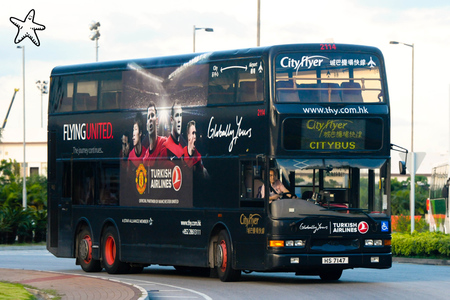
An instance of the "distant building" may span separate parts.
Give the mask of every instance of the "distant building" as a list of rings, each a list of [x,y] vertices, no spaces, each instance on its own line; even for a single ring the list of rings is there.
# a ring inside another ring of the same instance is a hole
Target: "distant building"
[[[28,177],[32,175],[37,175],[47,176],[47,142],[46,141],[42,142],[26,142],[26,163],[27,161],[26,176]],[[10,160],[15,161],[21,165],[20,173],[23,177],[23,142],[0,142],[0,160]]]
[[[400,182],[405,181],[412,176],[408,173],[404,175],[398,174],[398,173],[396,174],[392,173],[391,175],[391,179],[397,178],[396,179]],[[416,173],[415,176],[417,182],[417,176],[425,176],[427,179],[427,183],[430,184],[431,177],[431,173]],[[421,184],[419,183],[418,183],[419,185]]]

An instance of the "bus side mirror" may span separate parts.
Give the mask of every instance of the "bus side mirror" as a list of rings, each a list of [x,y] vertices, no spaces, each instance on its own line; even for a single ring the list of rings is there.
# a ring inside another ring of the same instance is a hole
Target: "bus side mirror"
[[[406,162],[404,161],[399,161],[399,172],[401,175],[405,175],[406,173]]]
[[[406,162],[408,154],[408,150],[404,148],[394,144],[391,144],[391,150],[397,151],[400,152],[405,153],[405,161],[399,161],[399,172],[401,175],[405,175],[406,173]],[[398,148],[400,149],[397,149]]]

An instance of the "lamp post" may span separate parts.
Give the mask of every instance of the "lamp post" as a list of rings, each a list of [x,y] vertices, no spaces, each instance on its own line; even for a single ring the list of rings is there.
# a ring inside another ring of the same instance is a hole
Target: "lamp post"
[[[47,81],[43,81],[37,80],[36,83],[38,89],[40,90],[41,94],[41,128],[43,128],[43,94],[48,94],[47,86],[48,82]]]
[[[411,176],[410,199],[410,204],[411,226],[411,233],[415,230],[415,218],[414,220],[415,213],[415,171],[416,173],[414,146],[414,44],[409,44],[401,42],[395,41],[390,41],[390,44],[401,44],[412,48],[412,82],[411,89],[412,87],[411,96],[411,168],[410,172]]]
[[[98,60],[98,40],[100,36],[99,28],[101,23],[93,21],[89,24],[89,28],[91,31],[91,33],[89,37],[93,42],[95,39],[96,45],[96,63]]]
[[[195,54],[195,42],[196,30],[203,30],[207,32],[212,32],[214,31],[213,28],[199,28],[194,25],[193,28],[193,51]]]
[[[25,114],[25,46],[17,46],[17,48],[22,49],[22,64],[23,86],[23,188],[22,203],[23,209],[26,209],[27,205],[27,200],[26,179],[26,169],[27,171],[26,164],[26,140],[25,136],[26,132],[26,128],[25,126],[26,124],[25,119],[26,121]]]
[[[255,46],[259,47],[260,45],[260,0],[257,0],[257,45]]]

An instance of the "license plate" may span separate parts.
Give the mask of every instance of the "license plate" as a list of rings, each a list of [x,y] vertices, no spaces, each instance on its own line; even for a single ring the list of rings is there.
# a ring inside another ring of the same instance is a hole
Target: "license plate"
[[[323,257],[322,260],[322,264],[348,264],[348,257]]]

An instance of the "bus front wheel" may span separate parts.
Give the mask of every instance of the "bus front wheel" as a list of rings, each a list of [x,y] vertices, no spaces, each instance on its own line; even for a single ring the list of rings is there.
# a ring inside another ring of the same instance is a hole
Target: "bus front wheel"
[[[103,263],[106,271],[110,274],[116,274],[127,273],[130,269],[130,265],[126,263],[120,261],[120,248],[118,242],[119,242],[118,235],[117,231],[112,227],[108,227],[105,231],[103,235],[102,241],[102,245]]]
[[[325,272],[324,272],[320,274],[320,278],[325,281],[335,281],[339,280],[342,274],[343,270],[330,270]]]
[[[241,274],[241,270],[234,270],[232,267],[232,259],[231,240],[226,230],[222,230],[219,234],[218,239],[216,250],[216,268],[218,276],[221,281],[226,282],[234,281],[238,280]]]
[[[100,260],[96,260],[92,258],[92,236],[90,230],[87,228],[83,228],[78,235],[77,240],[78,249],[77,254],[77,258],[80,265],[82,269],[86,272],[98,272],[102,270]]]

